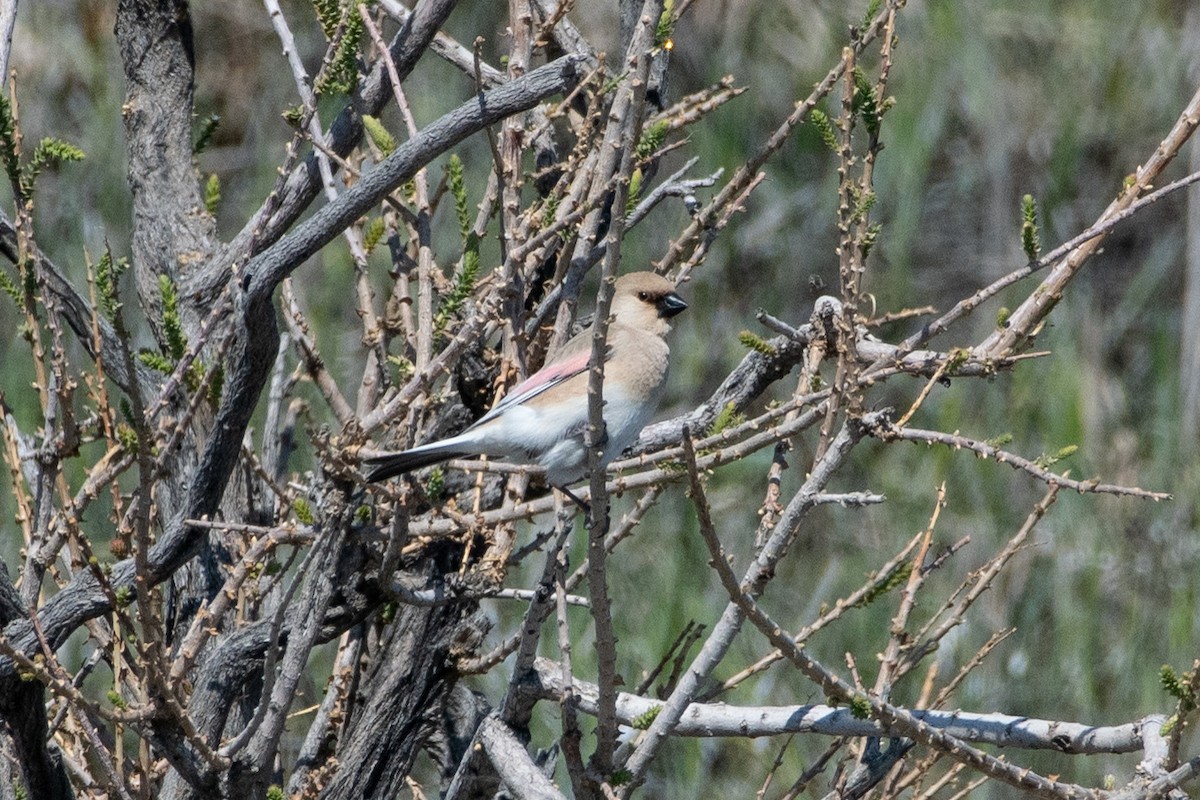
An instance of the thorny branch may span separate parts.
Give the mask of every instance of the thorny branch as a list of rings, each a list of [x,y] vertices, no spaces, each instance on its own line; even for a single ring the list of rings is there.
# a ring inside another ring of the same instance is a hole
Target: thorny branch
[[[130,246],[138,307],[159,349],[138,353],[120,285],[122,266],[105,255],[84,291],[38,246],[32,198],[12,168],[16,213],[0,216],[0,246],[34,357],[38,430],[27,432],[4,396],[3,449],[27,561],[16,583],[0,569],[0,756],[29,796],[267,797],[280,764],[289,796],[396,796],[424,747],[432,753],[447,797],[563,797],[552,778],[560,745],[575,797],[628,797],[647,781],[671,737],[844,736],[859,765],[830,784],[847,796],[917,787],[928,796],[964,777],[983,776],[1046,798],[1105,795],[991,756],[975,744],[1075,754],[1145,752],[1136,777],[1113,797],[1165,797],[1200,771],[1158,716],[1111,727],[940,709],[1013,629],[998,630],[945,682],[930,668],[914,708],[904,706],[913,675],[1022,551],[1060,488],[1166,501],[1167,493],[1054,473],[1055,455],[1029,458],[985,440],[911,425],[944,381],[993,377],[1054,354],[1021,352],[1108,232],[1152,203],[1200,179],[1198,172],[1151,192],[1151,187],[1200,122],[1200,93],[1099,221],[1066,243],[969,296],[898,344],[867,330],[919,312],[866,313],[875,190],[904,0],[889,0],[849,33],[841,57],[730,177],[692,157],[656,181],[657,170],[690,144],[683,134],[747,90],[728,79],[667,105],[662,77],[686,3],[621,2],[625,41],[617,57],[598,51],[572,20],[573,3],[512,0],[502,41],[466,47],[442,31],[455,0],[334,4],[320,21],[327,46],[314,75],[278,2],[264,2],[300,103],[276,184],[227,244],[219,241],[198,180],[192,136],[195,48],[187,4],[121,0],[116,31],[128,85],[125,120],[134,222]],[[645,429],[637,446],[602,473],[605,330],[625,240],[665,218],[675,197],[687,215],[654,268],[683,284],[699,278],[714,241],[752,201],[775,157],[824,102],[835,115],[839,296],[818,297],[806,322],[757,314],[772,338],[744,337],[750,351],[696,407]],[[1010,541],[940,599],[929,576],[959,568],[967,536],[938,547],[943,488],[931,523],[846,597],[797,619],[790,634],[761,605],[818,525],[888,500],[870,487],[840,486],[863,448],[903,441],[942,445],[1013,467],[1048,492]],[[374,490],[361,488],[357,460],[388,438],[406,442],[459,430],[571,335],[587,280],[599,277],[589,393],[589,464],[586,560],[572,568],[570,511],[522,464],[463,459]],[[624,599],[611,591],[620,548],[683,482],[725,599],[717,622],[690,621],[635,694],[618,691],[628,665],[654,662],[622,645]],[[863,654],[847,654],[851,681],[811,658],[807,640],[897,591],[873,689]],[[352,306],[361,374],[347,379],[347,351],[320,321],[303,281],[336,279],[331,244],[342,237],[353,264]],[[973,349],[917,350],[1006,287],[1047,267],[1051,273],[1008,322]],[[771,447],[759,518],[741,519],[747,535],[719,524],[708,496],[733,464]],[[709,701],[789,664],[840,705],[746,706]],[[462,73],[461,104],[424,125],[405,85],[428,49]],[[338,640],[333,669],[291,765],[281,761],[321,644]],[[486,175],[451,159],[439,183],[437,160],[474,135],[490,139]],[[728,678],[718,678],[738,635],[755,636],[761,658]],[[479,603],[525,604],[494,645]],[[72,672],[59,648],[73,635],[85,639],[89,665]],[[84,680],[99,663],[111,669],[111,690],[98,699]],[[498,670],[504,692],[486,699],[469,676]],[[841,741],[801,774],[786,797],[817,779]],[[1195,712],[1195,671],[1179,692],[1178,720]],[[14,110],[4,156],[20,167],[20,126]],[[520,547],[526,519],[539,526],[556,509],[554,526]],[[902,416],[883,408],[881,386],[903,395]],[[12,18],[0,14],[0,64],[6,60]],[[760,403],[799,366],[783,402]],[[90,362],[77,365],[65,339],[69,327]],[[403,120],[403,138],[385,129],[389,103]],[[341,69],[354,77],[334,95],[324,82]],[[632,491],[639,500],[622,516],[610,501]],[[812,457],[793,482],[787,471],[799,453]],[[42,715],[47,692],[60,708],[51,726]],[[764,793],[780,770],[790,737],[763,782]],[[506,49],[499,68],[487,63],[485,45]],[[269,381],[268,413],[251,427]],[[540,575],[526,563],[545,548]],[[539,720],[540,702],[562,710]]]

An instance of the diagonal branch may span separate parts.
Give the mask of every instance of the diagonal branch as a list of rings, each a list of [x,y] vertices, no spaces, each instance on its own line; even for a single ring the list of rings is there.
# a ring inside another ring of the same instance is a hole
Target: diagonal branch
[[[253,299],[271,294],[278,283],[392,191],[413,177],[416,171],[472,134],[511,115],[531,108],[546,98],[569,87],[576,78],[579,60],[573,57],[563,57],[508,83],[481,94],[428,126],[394,152],[335,201],[330,203],[250,262],[243,284]]]
[[[322,186],[317,153],[313,153],[288,174],[282,185],[248,222],[228,246],[224,261],[235,260],[254,255],[277,240],[290,228],[318,195]],[[362,114],[377,116],[392,96],[392,85],[388,71],[380,58],[365,79],[356,101],[346,106],[331,125],[326,138],[331,151],[342,158],[347,155],[362,141]],[[423,0],[405,19],[390,48],[390,55],[400,80],[407,78],[455,6],[458,0]],[[212,277],[223,280],[224,273]]]
[[[1009,354],[1022,342],[1032,336],[1039,322],[1045,319],[1061,298],[1066,287],[1076,276],[1090,257],[1099,250],[1106,237],[1102,235],[1088,240],[1052,269],[1050,274],[1010,316],[1005,327],[996,331],[977,348],[977,353],[993,357]],[[1151,188],[1158,176],[1171,162],[1180,149],[1200,124],[1200,90],[1197,90],[1168,134],[1145,164],[1138,169],[1126,187],[1104,212],[1098,222],[1117,216]]]

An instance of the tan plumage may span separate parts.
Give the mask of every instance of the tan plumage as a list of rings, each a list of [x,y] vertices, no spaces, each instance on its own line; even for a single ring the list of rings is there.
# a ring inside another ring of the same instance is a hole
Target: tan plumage
[[[543,466],[550,484],[562,487],[583,477],[586,471],[586,449],[582,440],[587,423],[588,362],[591,354],[593,329],[589,327],[572,338],[541,370],[516,387],[490,411],[458,436],[370,460],[367,481],[377,481],[453,458],[480,453]],[[612,318],[608,331],[604,389],[606,438],[602,461],[607,465],[632,443],[653,414],[664,392],[669,366],[669,349],[665,339],[672,317],[687,307],[667,279],[647,271],[620,276],[614,287]]]

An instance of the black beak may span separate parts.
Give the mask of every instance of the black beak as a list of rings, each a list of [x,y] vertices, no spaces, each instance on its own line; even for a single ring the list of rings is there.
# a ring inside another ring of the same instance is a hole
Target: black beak
[[[661,318],[670,318],[685,310],[688,306],[686,302],[675,292],[669,292],[661,297],[656,305]]]

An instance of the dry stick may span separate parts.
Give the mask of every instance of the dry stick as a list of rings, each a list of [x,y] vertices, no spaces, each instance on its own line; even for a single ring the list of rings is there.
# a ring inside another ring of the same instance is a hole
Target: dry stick
[[[418,243],[417,259],[418,281],[417,299],[418,303],[415,356],[414,366],[419,373],[428,365],[432,353],[434,335],[434,317],[433,310],[434,300],[433,279],[434,267],[431,222],[432,211],[429,198],[427,169],[423,167],[414,174],[415,200],[419,210],[416,216],[415,238]],[[398,77],[393,77],[394,94],[411,139],[417,135],[417,127]],[[388,59],[391,74],[395,74],[395,67]]]
[[[1178,766],[1182,739],[1186,731],[1193,726],[1188,717],[1194,715],[1197,709],[1195,700],[1200,694],[1200,658],[1192,661],[1191,669],[1187,675],[1188,679],[1185,696],[1178,699],[1167,743],[1165,765],[1169,770]]]
[[[639,499],[634,508],[623,517],[616,529],[606,538],[605,547],[608,552],[613,552],[616,546],[630,536],[636,529],[645,513],[654,506],[662,492],[662,486],[651,486]],[[484,656],[468,661],[461,662],[456,666],[460,674],[476,674],[485,672],[503,661],[516,650],[521,640],[521,635],[519,631]],[[585,580],[589,571],[589,562],[585,561],[567,580],[565,586],[566,591],[572,591]]]
[[[957,762],[919,795],[915,796],[914,800],[932,800],[935,794],[954,780],[965,769],[965,765],[961,762]]]
[[[885,702],[873,695],[860,692],[812,658],[788,636],[778,624],[760,608],[753,596],[737,580],[727,562],[721,545],[711,524],[705,524],[706,511],[701,517],[700,531],[710,552],[710,562],[732,600],[745,616],[811,680],[819,685],[826,694],[848,701],[865,703],[874,717],[893,735],[900,735],[944,752],[956,761],[962,762],[998,780],[1041,797],[1057,800],[1076,800],[1095,794],[1083,787],[1054,781],[986,754],[962,740],[930,725],[908,711]]]
[[[875,572],[864,585],[844,598],[838,599],[833,606],[815,620],[792,635],[793,642],[802,643],[815,633],[837,620],[847,611],[864,605],[868,598],[878,594],[883,587],[892,580],[897,571],[923,539],[923,533],[919,533],[904,546],[904,548]],[[722,693],[730,690],[754,675],[764,670],[785,656],[780,650],[776,649],[722,683],[719,690]]]
[[[284,591],[271,623],[270,645],[264,658],[262,690],[258,705],[251,719],[219,752],[222,756],[232,759],[247,748],[250,761],[263,767],[286,722],[287,710],[295,696],[295,688],[301,677],[296,661],[305,662],[319,632],[320,622],[333,590],[326,580],[324,585],[313,586],[310,581],[323,579],[312,568],[325,551],[338,552],[345,537],[343,516],[346,512],[342,509],[329,517],[326,535],[317,537]],[[291,602],[302,582],[310,582],[306,594],[310,599],[310,614],[300,622],[292,619],[286,645],[280,644],[286,617],[294,617],[297,607]]]
[[[494,149],[500,194],[498,226],[503,266],[502,277],[508,293],[504,317],[505,333],[503,352],[508,361],[516,365],[522,378],[526,375],[525,348],[521,319],[526,294],[522,274],[517,263],[508,257],[509,249],[525,235],[521,223],[522,162],[526,148],[525,115],[519,114],[505,119],[501,126],[499,147]],[[509,0],[509,32],[511,39],[508,66],[509,77],[518,78],[528,70],[533,50],[533,15],[528,0]]]
[[[447,34],[439,31],[433,38],[430,49],[441,58],[460,69],[465,75],[475,76],[472,51]],[[403,26],[412,13],[396,0],[380,0],[380,5],[387,14]],[[505,81],[504,73],[483,62],[480,72],[483,81],[489,88]]]
[[[1006,327],[993,333],[976,349],[979,353],[994,357],[1010,352],[1031,333],[1061,299],[1066,286],[1079,272],[1090,256],[1098,250],[1104,237],[1100,235],[1083,244],[1057,265],[1045,279],[1008,318]],[[1200,90],[1197,90],[1168,134],[1144,165],[1137,169],[1126,187],[1101,215],[1102,220],[1127,208],[1153,183],[1200,124]]]
[[[340,425],[345,426],[354,416],[354,410],[344,396],[336,381],[328,370],[313,338],[310,334],[307,321],[293,291],[291,277],[284,279],[281,289],[281,303],[284,320],[289,332],[295,343],[307,372]]]
[[[626,228],[631,229],[648,216],[651,211],[666,197],[673,196],[685,198],[698,188],[713,186],[725,171],[721,168],[706,177],[691,179],[683,178],[699,161],[699,157],[692,157],[679,169],[655,187],[652,191],[639,201],[637,205],[626,217]]]
[[[621,755],[629,753],[624,765],[630,774],[630,782],[622,788],[622,796],[626,797],[641,784],[651,761],[679,721],[687,706],[696,695],[701,685],[722,661],[745,618],[743,609],[731,601],[651,726],[634,745],[623,745]],[[816,464],[808,477],[789,503],[772,534],[749,566],[743,578],[744,591],[753,598],[760,595],[798,533],[800,524],[814,506],[813,499],[826,485],[868,428],[879,424],[883,415],[872,413],[859,420],[848,420],[832,443],[822,461]],[[688,461],[689,475],[700,471],[689,434],[684,435],[684,458]]]
[[[1171,791],[1196,778],[1200,773],[1200,756],[1192,759],[1170,773],[1154,781],[1146,788],[1144,796],[1147,800],[1155,800],[1168,795]]]
[[[943,315],[927,324],[900,344],[900,352],[906,352],[927,342],[1006,288],[1031,275],[1053,264],[1088,242],[1106,234],[1118,225],[1152,204],[1177,191],[1200,181],[1200,172],[1194,172],[1143,197],[1122,210],[1112,214],[1106,213],[1084,231],[1038,259],[1011,272],[959,302]],[[877,365],[867,372],[878,369]]]
[[[853,152],[852,139],[855,125],[856,63],[854,47],[846,46],[842,50],[843,76],[841,111],[837,123],[840,132],[838,152],[839,161],[837,171],[839,178],[837,220],[840,294],[842,312],[833,316],[833,329],[837,334],[837,360],[832,393],[813,460],[819,459],[832,435],[834,420],[844,404],[848,415],[857,415],[861,410],[861,394],[856,379],[859,368],[854,330],[861,290],[861,264],[857,258],[855,192],[857,187],[849,172],[858,164]]]
[[[110,790],[114,791],[121,800],[132,800],[122,774],[122,764],[114,761],[112,753],[104,744],[96,727],[88,715],[89,711],[95,712],[99,710],[96,706],[84,700],[83,695],[75,690],[73,705],[75,709],[77,722],[84,731],[86,740],[91,748],[93,757],[100,766]],[[65,669],[61,665],[45,638],[35,614],[31,619],[43,651],[42,655],[50,665],[47,669],[47,673],[53,675],[57,684],[74,688]],[[63,696],[70,701],[71,693]],[[10,658],[15,654],[9,651]]]
[[[735,87],[733,76],[727,75],[717,83],[684,97],[648,120],[647,125],[652,126],[666,121],[668,131],[675,131],[699,121],[706,115],[730,100],[746,92],[746,87]]]
[[[772,783],[777,772],[783,763],[784,757],[794,738],[794,734],[789,734],[780,747],[777,754],[762,783],[756,794],[756,800],[763,800],[767,791]]]
[[[556,533],[555,540],[547,552],[545,562],[534,600],[530,604],[522,621],[520,641],[507,692],[499,707],[501,719],[507,723],[514,722],[521,705],[519,688],[521,682],[534,663],[540,641],[542,625],[554,609],[555,599],[555,579],[560,551],[564,548],[572,529],[571,524],[560,524]]]
[[[942,688],[928,707],[937,708],[948,702],[953,693],[967,676],[972,671],[982,663],[992,650],[1016,631],[1015,626],[994,633],[982,647],[960,669],[956,676]],[[935,666],[937,662],[932,662],[931,667]]]
[[[973,711],[924,709],[910,712],[914,717],[957,738],[996,747],[1050,751],[1073,754],[1130,753],[1144,749],[1149,718],[1112,727]],[[846,705],[737,706],[725,703],[691,703],[675,731],[676,736],[705,738],[778,736],[799,733],[854,737],[888,736],[890,731],[875,720],[858,718]],[[541,657],[534,662],[537,684],[524,686],[540,699],[560,702],[568,686],[560,664]],[[661,712],[662,701],[624,692],[618,695],[617,713],[622,725],[633,725],[637,718]],[[569,684],[581,711],[594,715],[598,690],[595,684],[575,679]]]
[[[602,449],[606,444],[603,391],[609,320],[624,231],[625,211],[629,195],[629,182],[645,112],[645,96],[656,27],[663,10],[664,0],[645,0],[637,26],[628,47],[625,64],[629,73],[614,99],[601,148],[619,155],[615,173],[621,176],[615,190],[597,299],[591,346],[588,388],[588,425],[584,436],[587,446],[586,463],[590,478],[590,508],[588,530],[589,587],[591,596],[600,692],[596,734],[596,747],[590,765],[606,783],[610,778],[617,735],[615,708],[617,675],[616,664],[616,638],[607,586],[606,563],[607,556],[606,539],[610,525],[610,513]]]
[[[1024,521],[1021,527],[1000,552],[975,576],[971,587],[953,609],[948,618],[936,625],[941,614],[948,610],[953,598],[927,622],[925,626],[914,636],[904,655],[905,660],[912,665],[934,650],[939,642],[955,627],[963,623],[966,610],[988,589],[994,579],[1013,556],[1020,551],[1037,524],[1056,500],[1060,487],[1052,484]]]
[[[516,637],[518,653],[505,695],[495,714],[496,721],[506,726],[510,724],[527,725],[529,706],[521,688],[535,661],[543,624],[555,607],[556,597],[555,587],[559,559],[572,530],[568,516],[560,514],[556,523],[555,541],[548,550],[537,590],[522,620],[521,630]],[[482,727],[476,731],[471,748],[460,762],[450,783],[444,794],[445,800],[455,800],[467,789],[471,776],[482,768],[481,749],[483,732]],[[457,668],[461,675],[468,669],[461,665]],[[499,770],[501,766],[493,760],[493,766]]]
[[[269,9],[273,7],[272,21],[284,45],[298,91],[305,108],[304,127],[313,143],[324,194],[331,203],[338,198],[332,166],[334,159],[349,173],[354,173],[349,164],[338,157],[329,145],[318,115],[316,105],[317,100],[305,70],[296,53],[295,45],[283,14],[278,12],[278,0],[264,0]],[[356,278],[355,283],[359,314],[362,320],[364,341],[372,341],[373,333],[379,330],[378,319],[374,309],[368,271],[368,258],[360,230],[351,224],[342,231],[355,265]],[[374,403],[368,388],[378,385],[381,364],[384,360],[380,351],[381,343],[375,340],[368,353],[360,386],[369,391],[360,391],[359,415]],[[349,15],[356,12],[348,7],[343,10],[337,31],[331,40],[321,67],[322,72],[328,68],[347,28]],[[386,46],[380,39],[376,43],[386,64],[395,88],[399,85],[394,64]],[[368,15],[359,5],[358,10],[365,19],[368,30],[377,33]],[[424,173],[420,169],[414,179],[419,181]]]
[[[83,486],[74,496],[70,496],[60,473],[58,482],[62,506],[44,526],[35,524],[25,481],[21,480],[20,431],[14,419],[4,410],[4,457],[9,466],[17,510],[16,519],[21,526],[28,551],[22,586],[24,591],[26,580],[39,590],[43,575],[60,552],[64,543],[69,542],[72,531],[76,531],[83,512],[101,490],[134,463],[135,459],[111,438],[115,430],[114,413],[108,394],[93,265],[87,258],[87,280],[90,296],[90,334],[95,360],[95,384],[89,383],[90,392],[95,398],[102,429],[109,444],[108,452],[89,470]],[[48,310],[61,306],[62,298],[48,290],[45,271],[48,263],[43,259],[37,262],[42,269],[38,277]],[[35,547],[33,530],[46,530],[50,533]],[[53,312],[47,315],[47,322],[57,327],[58,312]],[[181,379],[181,365],[167,382]],[[123,456],[111,470],[110,465],[117,455]]]
[[[431,214],[428,189],[427,170],[423,167],[414,174],[415,200],[419,209],[417,229],[418,253],[420,316],[417,338],[417,368],[422,369],[432,347],[432,286],[430,273],[433,263],[430,222]],[[384,375],[379,366],[386,363],[383,339],[376,334],[380,330],[374,309],[365,267],[360,273],[360,308],[364,310],[364,326],[365,340],[372,343],[370,350],[372,355],[363,372],[357,405],[360,418],[378,399],[379,378]],[[409,138],[415,136],[418,130],[406,98],[395,63],[378,27],[364,4],[358,4],[358,11],[386,69],[393,92],[394,99],[406,126]],[[404,212],[408,210],[389,196],[388,203]]]
[[[154,482],[157,474],[156,461],[151,449],[153,440],[142,389],[129,345],[131,339],[121,316],[117,314],[113,322],[121,343],[121,355],[132,384],[128,398],[131,409],[130,418],[136,433],[137,489],[133,499],[118,523],[118,530],[126,530],[132,524],[136,541],[133,554],[134,570],[135,611],[140,630],[140,638],[137,642],[139,661],[143,669],[143,679],[139,684],[141,702],[155,710],[157,714],[174,721],[190,740],[197,739],[184,709],[179,685],[168,681],[167,649],[163,636],[163,623],[156,607],[162,598],[156,587],[149,560],[152,542],[150,531]],[[46,647],[42,631],[34,618],[35,631]],[[189,426],[186,419],[181,424],[182,429]]]
[[[277,0],[264,0],[273,26],[280,41],[304,109],[302,124],[312,142],[324,194],[330,202],[338,199],[330,157],[336,158],[327,141],[317,108],[317,99],[313,90],[313,85],[301,60],[292,34]],[[374,312],[369,285],[366,281],[367,254],[357,230],[349,225],[342,232],[354,260],[357,278],[355,282],[365,335],[378,329],[378,323]],[[348,14],[355,13],[346,7],[334,38],[327,49],[321,69],[326,69],[345,32]],[[364,370],[364,379],[377,370],[378,359],[373,347]],[[298,309],[299,303],[289,290],[288,305]],[[386,55],[387,51],[384,46],[381,51]]]
[[[961,790],[950,797],[948,800],[965,800],[965,798],[972,796],[975,790],[991,779],[985,775],[970,783]]]
[[[846,743],[845,739],[839,738],[830,744],[817,760],[799,776],[789,789],[781,796],[780,800],[795,800],[824,769],[829,762]]]
[[[488,716],[481,724],[476,738],[496,769],[503,783],[517,800],[564,800],[563,796],[534,762],[522,743],[518,741],[511,728],[495,716]]]
[[[169,671],[169,679],[172,684],[177,684],[189,674],[205,644],[217,634],[219,625],[233,608],[242,585],[262,564],[264,558],[279,546],[286,544],[302,544],[311,543],[313,534],[287,529],[272,529],[266,536],[258,539],[244,554],[212,601],[204,603],[197,612],[181,644]],[[207,525],[197,521],[197,527],[208,527],[229,530],[228,526],[218,525]]]
[[[1007,464],[1018,470],[1027,472],[1050,486],[1061,486],[1082,493],[1100,493],[1125,495],[1160,501],[1172,499],[1170,494],[1150,491],[1134,487],[1125,487],[1100,483],[1094,479],[1077,481],[1043,468],[1034,462],[990,444],[955,434],[911,428],[888,428],[875,432],[882,441],[901,440],[929,444],[941,444],[956,449],[966,449],[1002,464]]]
[[[696,214],[691,224],[670,246],[663,259],[656,264],[656,270],[663,273],[673,268],[682,256],[684,249],[711,228],[723,209],[759,181],[759,170],[787,141],[795,127],[803,121],[820,100],[829,94],[842,74],[844,60],[839,59],[838,64],[832,68],[806,99],[797,103],[793,111],[775,130],[760,151],[738,168],[732,178],[706,206]],[[882,12],[851,45],[858,54],[884,31],[887,14]],[[897,10],[905,6],[906,0],[887,0],[886,11]],[[684,281],[690,268],[684,267],[677,278]]]
[[[371,434],[404,411],[419,397],[424,394],[439,376],[450,372],[450,368],[467,348],[474,344],[499,303],[498,294],[494,292],[484,299],[475,313],[466,321],[446,347],[432,360],[426,370],[416,373],[409,382],[361,421],[364,434]]]
[[[155,474],[160,474],[166,467],[167,461],[178,449],[191,429],[193,421],[203,405],[211,399],[213,388],[222,373],[218,368],[207,369],[193,392],[183,413],[178,416],[163,416],[159,421],[157,432],[159,440],[166,434],[166,441],[162,443],[154,463]],[[214,367],[221,364],[231,343],[232,337],[226,336],[212,349],[212,360]]]
[[[760,547],[776,524],[782,508],[779,502],[781,492],[783,471],[787,468],[786,454],[791,448],[791,441],[781,440],[775,444],[772,462],[767,474],[767,486],[760,509],[760,520],[755,536],[755,548]],[[793,408],[782,418],[785,425],[793,422],[798,418],[801,408],[801,398],[812,393],[813,380],[825,355],[827,343],[824,337],[815,336],[810,339],[792,397]]]
[[[294,798],[298,793],[305,798],[313,795],[303,793],[312,779],[321,774],[321,769],[314,766],[329,740],[335,738],[334,726],[345,719],[348,694],[360,668],[360,660],[365,637],[363,626],[359,625],[344,634],[340,642],[333,669],[315,717],[310,725],[295,761],[296,767],[289,778],[286,795]]]
[[[944,481],[937,489],[935,505],[928,523],[921,536],[921,544],[913,556],[907,582],[901,592],[900,604],[891,624],[889,642],[883,654],[873,693],[882,699],[890,698],[891,688],[903,673],[900,669],[900,656],[909,635],[907,629],[909,618],[915,606],[917,594],[923,585],[926,572],[922,569],[930,549],[935,528],[946,503],[946,491]]]
[[[578,702],[573,691],[572,643],[566,609],[566,572],[568,565],[568,553],[565,547],[559,549],[556,561],[555,581],[558,643],[561,659],[561,673],[565,689],[559,702],[562,724],[562,735],[560,741],[574,796],[581,799],[587,796],[586,770],[581,753],[581,734],[577,713]],[[556,525],[566,527],[569,521],[565,498],[558,497],[559,507],[556,511]]]

